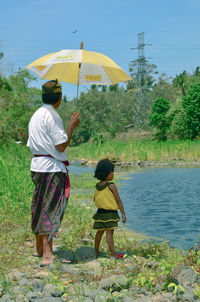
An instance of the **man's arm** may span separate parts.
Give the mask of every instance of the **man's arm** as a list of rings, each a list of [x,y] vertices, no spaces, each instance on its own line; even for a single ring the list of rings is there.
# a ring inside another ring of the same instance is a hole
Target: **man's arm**
[[[79,118],[79,114],[76,112],[74,112],[71,117],[69,125],[66,132],[68,137],[68,141],[66,142],[55,146],[58,151],[60,152],[64,152],[67,147],[69,144],[72,137],[73,132],[75,128],[79,125],[80,121]]]

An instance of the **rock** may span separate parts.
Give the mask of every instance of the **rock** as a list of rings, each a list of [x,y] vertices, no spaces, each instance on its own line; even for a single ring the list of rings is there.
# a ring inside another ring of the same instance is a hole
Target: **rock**
[[[23,287],[22,286],[24,287],[27,286],[30,286],[30,282],[31,284],[30,280],[23,278],[20,280],[19,281],[19,286]]]
[[[128,279],[123,275],[114,275],[112,276],[101,280],[99,286],[100,289],[104,289],[110,291],[110,290],[115,291],[120,291],[121,289],[126,287],[128,283]]]
[[[67,295],[67,296],[62,298],[62,301],[73,302],[80,302],[82,301],[87,302],[91,302],[95,301],[89,298],[85,298],[84,296],[77,296]]]
[[[155,288],[153,290],[154,293],[162,291],[164,288],[164,284],[162,283],[163,284],[157,283],[155,286]]]
[[[86,263],[85,263],[84,267],[86,268],[88,273],[95,275],[97,275],[101,274],[102,270],[102,268],[100,267],[102,267],[100,262],[96,260],[91,260],[93,261],[90,261]]]
[[[146,266],[150,267],[148,268],[153,268],[154,266],[154,268],[160,265],[159,264],[159,263],[155,261],[147,261],[146,264]]]
[[[52,294],[50,293],[54,292],[55,289],[56,291],[57,287],[58,286],[51,284],[46,284],[43,289],[43,291]]]
[[[108,294],[101,294],[97,296],[96,296],[94,301],[97,302],[109,302],[107,301],[112,302],[113,302],[111,295],[108,296]]]
[[[184,287],[184,292],[183,292],[178,295],[180,299],[184,301],[188,301],[192,302],[197,300],[194,293],[195,289],[195,287],[189,286],[188,287]]]
[[[85,246],[83,248],[83,246],[81,247],[75,251],[74,256],[75,261],[83,261],[89,259],[93,258],[92,259],[96,258],[96,252],[94,248]]]
[[[2,296],[4,297],[1,298],[1,302],[9,302],[13,301],[12,296],[10,294],[6,294]]]
[[[73,266],[74,265],[66,264],[62,264],[60,268],[60,271],[63,272],[68,273],[72,275],[76,275],[75,276],[79,274],[79,269]]]
[[[34,284],[33,287],[33,292],[43,292],[43,285],[41,284]]]
[[[131,301],[138,302],[152,302],[152,296],[151,295],[147,296],[142,295],[142,296],[135,298],[134,296],[134,300]]]
[[[63,295],[65,291],[58,288],[55,288],[52,292],[52,296],[55,297],[61,297]]]
[[[188,266],[184,266],[184,267],[180,273],[177,277],[178,283],[184,285],[182,286],[187,286],[192,284],[195,283],[199,283],[200,280],[199,277],[195,271],[189,267]]]
[[[35,278],[40,279],[44,279],[48,277],[49,277],[50,273],[47,271],[41,271],[37,272],[34,276]]]
[[[131,302],[136,301],[133,297],[129,296],[124,296],[123,301],[124,302]],[[133,299],[134,299],[134,300],[133,301]]]
[[[63,302],[62,298],[58,297],[45,297],[41,299],[40,298],[39,302]],[[35,300],[32,302],[37,302],[37,300]]]
[[[157,294],[151,298],[152,300],[152,302],[165,302],[165,297],[162,296],[162,294]]]
[[[74,256],[72,252],[64,249],[58,249],[53,253],[57,256],[58,260],[65,260],[73,262],[74,260]]]
[[[165,299],[171,301],[173,297],[174,297],[172,293],[165,292],[162,294]]]
[[[134,295],[140,295],[138,294],[148,295],[148,293],[146,289],[145,288],[141,288],[136,286],[132,286],[129,288],[129,292],[130,290],[133,294]]]
[[[18,280],[25,277],[26,275],[26,273],[17,271],[18,270],[14,270],[10,272],[7,276],[9,280]]]
[[[180,274],[184,267],[184,264],[177,264],[179,265],[175,265],[172,269],[170,276],[172,279],[175,278]]]
[[[90,299],[95,299],[96,296],[99,296],[105,294],[103,295],[107,294],[107,292],[103,290],[98,290],[94,289],[84,288],[84,296],[87,297],[92,298]]]
[[[26,298],[27,298],[29,302],[34,302],[41,299],[42,297],[42,293],[36,292],[29,292],[26,294]]]

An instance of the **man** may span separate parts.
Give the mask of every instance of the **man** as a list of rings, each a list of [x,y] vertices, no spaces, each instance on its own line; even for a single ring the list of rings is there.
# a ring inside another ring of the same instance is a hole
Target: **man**
[[[29,135],[27,145],[33,154],[31,165],[31,176],[35,186],[31,207],[32,215],[32,229],[35,235],[36,243],[36,257],[43,257],[40,266],[45,266],[53,262],[54,258],[53,249],[53,237],[58,230],[64,213],[69,195],[69,185],[68,172],[66,166],[68,162],[66,152],[64,152],[70,141],[74,130],[79,124],[79,114],[75,112],[71,117],[68,128],[65,132],[63,122],[59,115],[55,110],[60,105],[62,97],[62,88],[58,80],[51,80],[42,85],[42,92],[43,106],[34,113],[29,124]]]

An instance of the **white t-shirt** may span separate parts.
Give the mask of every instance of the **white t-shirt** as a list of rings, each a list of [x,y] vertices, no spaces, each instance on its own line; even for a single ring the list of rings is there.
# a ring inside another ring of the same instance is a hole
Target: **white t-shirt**
[[[67,156],[66,152],[59,152],[54,146],[68,141],[68,137],[66,132],[64,129],[63,121],[52,105],[45,104],[35,112],[30,120],[28,129],[29,131],[29,135],[27,145],[30,149],[33,155],[51,155],[53,158],[41,156],[42,157],[33,157],[31,163],[31,171],[40,172],[57,172],[61,171],[66,173],[66,169],[64,164],[61,162],[67,160]]]

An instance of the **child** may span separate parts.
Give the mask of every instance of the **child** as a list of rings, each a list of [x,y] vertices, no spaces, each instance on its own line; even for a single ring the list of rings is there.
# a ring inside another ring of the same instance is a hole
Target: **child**
[[[106,230],[107,241],[108,247],[110,251],[112,257],[116,257],[114,248],[114,244],[113,237],[114,229],[118,227],[118,222],[120,219],[117,210],[120,210],[122,215],[122,222],[125,223],[126,219],[124,208],[123,204],[120,198],[117,188],[114,183],[109,181],[112,181],[114,177],[114,164],[110,161],[105,159],[98,162],[95,172],[95,177],[100,180],[96,185],[94,196],[94,202],[98,209],[95,215],[93,216],[94,222],[93,228],[97,230],[95,238],[95,249],[97,254],[100,255],[99,246],[103,235]]]

